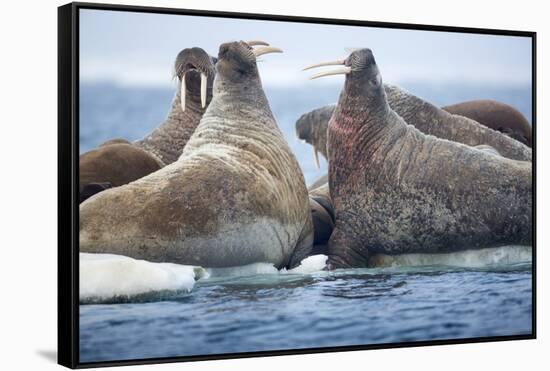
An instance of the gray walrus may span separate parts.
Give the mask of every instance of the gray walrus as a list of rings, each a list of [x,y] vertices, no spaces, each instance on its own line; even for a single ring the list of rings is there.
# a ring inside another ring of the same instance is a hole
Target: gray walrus
[[[316,188],[309,191],[310,203],[310,209],[312,217],[314,232],[314,245],[311,254],[314,255],[328,253],[328,242],[334,228],[335,217],[334,212],[334,208],[330,196],[328,184],[326,183]]]
[[[129,143],[104,143],[97,148],[81,155],[79,161],[79,184],[80,202],[106,189],[123,185],[147,175],[160,169],[163,165],[157,158],[148,152]],[[102,188],[98,185],[104,185]]]
[[[141,140],[131,143],[124,139],[112,139],[81,155],[79,161],[79,175],[81,202],[96,193],[103,190],[98,184],[106,184],[112,187],[117,187],[143,177],[177,160],[183,149],[199,122],[212,95],[212,84],[215,73],[215,58],[211,57],[203,50],[195,47],[182,50],[178,55],[175,62],[175,75],[178,79],[178,87],[169,113],[165,121],[151,133]]]
[[[440,253],[511,244],[530,244],[532,240],[532,166],[530,162],[512,160],[461,144],[424,134],[404,121],[388,104],[384,87],[373,55],[369,48],[353,51],[337,70],[320,73],[313,77],[320,77],[333,74],[346,74],[345,85],[340,95],[337,107],[329,123],[328,136],[329,176],[330,193],[335,212],[335,228],[329,241],[329,268],[367,266],[369,257],[375,254]]]
[[[486,126],[503,133],[521,142],[532,148],[532,128],[527,119],[516,109],[510,105],[492,100],[484,99],[479,99],[455,104],[442,107],[445,111],[470,118]]]
[[[409,124],[413,125],[423,133],[433,135],[440,138],[454,141],[472,146],[485,145],[491,146],[503,156],[516,160],[531,161],[532,153],[530,148],[507,135],[498,131],[490,126],[485,126],[485,123],[478,123],[467,117],[451,114],[415,96],[396,86],[385,84],[384,87],[390,107]],[[329,121],[336,105],[327,105],[304,114],[296,121],[295,128],[297,137],[312,145],[316,163],[319,168],[318,152],[328,159],[326,147],[327,139],[326,133]],[[500,116],[495,115],[495,119]]]
[[[156,262],[169,262],[210,267],[226,267],[268,261],[278,267],[294,267],[310,253],[313,242],[313,230],[306,184],[298,164],[274,118],[263,90],[256,62],[256,57],[279,49],[268,46],[253,47],[243,41],[224,44],[220,46],[212,101],[178,160],[154,173],[124,186],[107,190],[85,201],[80,207],[80,252],[113,253]]]

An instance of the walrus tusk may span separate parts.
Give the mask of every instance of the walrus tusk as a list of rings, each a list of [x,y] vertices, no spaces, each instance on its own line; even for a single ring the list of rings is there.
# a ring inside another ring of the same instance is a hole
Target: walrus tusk
[[[345,60],[343,59],[339,60],[338,60],[323,62],[311,65],[308,66],[302,69],[302,71],[305,71],[313,68],[325,66],[339,65],[343,65],[345,64]]]
[[[351,67],[344,66],[333,70],[323,72],[313,75],[309,78],[311,80],[326,76],[344,74],[349,74],[351,71]]]
[[[201,74],[201,107],[205,109],[206,103],[207,83],[207,78],[206,74],[202,73]]]
[[[250,40],[245,42],[250,46],[255,46],[260,45],[265,46],[269,46],[269,43],[266,42],[261,40]]]
[[[267,46],[261,46],[252,50],[256,58],[257,57],[258,57],[265,54],[272,53],[280,53],[284,52],[280,49],[275,47]]]
[[[312,146],[313,150],[314,158],[316,165],[317,169],[321,168],[320,167],[320,165],[319,161],[317,148],[314,146]]]
[[[186,101],[186,88],[185,77],[185,73],[184,73],[181,79],[181,86],[180,99],[181,107],[182,111],[185,111]]]

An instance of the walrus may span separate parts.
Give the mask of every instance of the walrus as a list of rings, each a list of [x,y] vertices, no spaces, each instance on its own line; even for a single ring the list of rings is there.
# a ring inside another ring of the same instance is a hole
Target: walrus
[[[106,189],[123,185],[147,175],[160,169],[163,165],[157,158],[148,152],[131,144],[110,141],[112,143],[105,143],[96,148],[81,155],[79,161],[79,184],[80,202],[84,201],[90,197]]]
[[[90,197],[102,191],[107,189],[112,188],[112,187],[111,183],[87,183],[80,191],[80,203],[81,203]]]
[[[199,122],[212,96],[212,84],[215,73],[214,65],[215,59],[207,54],[203,49],[195,47],[184,49],[178,53],[175,63],[174,74],[178,81],[178,86],[167,118],[159,127],[142,139],[132,143],[124,139],[112,139],[101,144],[96,148],[81,155],[79,161],[79,170],[80,194],[81,202],[106,188],[97,187],[97,184],[105,184],[111,187],[117,187],[131,182],[156,171],[166,165],[176,161]]]
[[[525,116],[512,106],[494,100],[484,99],[479,100],[473,100],[442,107],[442,109],[450,113],[464,116],[472,119],[486,126],[503,133],[521,142],[532,148],[532,128]]]
[[[480,150],[493,155],[498,156],[502,156],[497,150],[492,147],[488,145],[476,145],[478,146],[473,146],[473,148]]]
[[[360,49],[351,53],[338,69],[317,74],[315,78],[339,73],[345,75],[345,83],[336,108],[329,122],[328,139],[329,187],[335,214],[335,227],[328,244],[329,259],[327,265],[328,269],[344,267],[364,267],[368,265],[369,257],[376,254],[429,253],[442,253],[513,244],[528,245],[532,243],[532,163],[525,161],[518,161],[499,156],[462,144],[427,135],[410,125],[390,107],[377,65],[371,49]]]
[[[325,183],[317,188],[309,191],[310,205],[310,209],[312,217],[314,233],[314,237],[313,248],[311,254],[314,255],[328,253],[328,242],[334,227],[334,208],[330,196],[328,184]]]
[[[390,107],[409,124],[413,125],[423,133],[450,140],[472,146],[485,145],[491,146],[503,156],[516,160],[531,161],[532,156],[531,149],[516,139],[515,134],[510,134],[506,125],[512,121],[516,121],[519,126],[520,120],[515,116],[507,121],[503,120],[501,125],[492,124],[488,125],[489,121],[495,123],[514,108],[501,104],[501,111],[489,112],[489,105],[486,105],[486,111],[483,115],[485,121],[477,123],[474,119],[474,115],[463,109],[457,114],[449,113],[415,96],[396,86],[385,84],[384,87]],[[314,158],[318,168],[319,167],[318,152],[328,159],[326,147],[327,138],[326,133],[329,121],[335,109],[335,105],[327,105],[304,114],[296,121],[295,128],[297,137],[313,146]],[[480,114],[475,117],[483,116]]]
[[[107,190],[89,199],[80,205],[80,251],[92,253],[112,253],[155,262],[168,262],[209,267],[227,267],[262,262],[271,263],[278,268],[293,267],[310,254],[313,242],[313,230],[307,188],[298,163],[275,120],[262,87],[255,59],[261,55],[282,50],[255,42],[251,44],[241,41],[222,44],[219,49],[212,100],[201,120],[177,161],[145,177],[123,186]]]
[[[314,229],[314,246],[312,252],[313,255],[320,254],[327,254],[328,242],[334,228],[334,207],[331,200],[328,182],[328,173],[326,173],[311,184],[308,188],[310,199],[310,207]],[[499,157],[500,155],[494,148],[486,145],[471,147]]]
[[[318,169],[320,168],[318,153],[321,153],[324,158],[328,160],[328,156],[326,148],[328,123],[334,111],[335,105],[327,105],[301,115],[295,124],[295,132],[297,138],[304,141],[312,146],[315,163]]]

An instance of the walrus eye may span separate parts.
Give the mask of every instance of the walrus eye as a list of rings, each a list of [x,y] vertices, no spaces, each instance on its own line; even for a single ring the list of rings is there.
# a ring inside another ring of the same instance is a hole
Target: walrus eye
[[[376,87],[380,86],[382,81],[381,82],[381,77],[378,73],[375,78],[374,78],[369,81],[372,86]]]

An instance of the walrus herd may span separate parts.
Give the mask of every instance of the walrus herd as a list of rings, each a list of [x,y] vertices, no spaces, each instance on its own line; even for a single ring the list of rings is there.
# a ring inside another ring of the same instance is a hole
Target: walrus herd
[[[256,59],[263,54],[283,52],[261,40],[223,43],[216,58],[199,48],[183,49],[174,63],[178,86],[167,120],[149,135],[133,143],[116,138],[80,156],[80,252],[111,253],[152,261],[225,268],[265,261],[279,268],[293,268],[309,255],[328,254],[327,269],[373,266],[378,254],[443,253],[508,245],[530,245],[532,241],[532,141],[530,125],[516,109],[495,101],[475,101],[439,108],[393,85],[384,84],[371,49],[355,49],[344,59],[316,64],[304,69],[337,65],[336,69],[315,74],[312,78],[341,74],[346,78],[337,105],[325,106],[301,116],[296,123],[296,135],[312,145],[316,161],[318,151],[328,160],[328,172],[308,188],[299,165],[276,122],[263,89]]]

